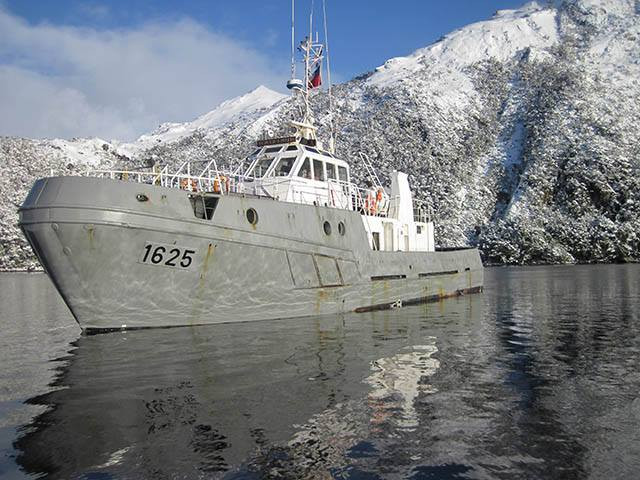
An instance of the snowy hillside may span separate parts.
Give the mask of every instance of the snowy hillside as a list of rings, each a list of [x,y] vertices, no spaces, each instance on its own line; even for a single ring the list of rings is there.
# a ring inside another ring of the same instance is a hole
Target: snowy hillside
[[[113,145],[99,139],[49,140],[33,140],[20,138],[0,137],[0,163],[2,170],[0,177],[0,213],[2,220],[0,224],[0,269],[30,269],[39,268],[38,263],[26,241],[16,225],[18,220],[17,209],[24,200],[35,179],[53,174],[60,175],[76,175],[89,168],[108,167],[124,159],[113,150]]]
[[[288,97],[263,86],[260,86],[250,92],[242,96],[223,102],[220,106],[191,122],[179,123],[166,123],[159,126],[154,132],[142,136],[135,142],[121,146],[120,150],[127,153],[131,156],[159,145],[165,145],[177,142],[182,139],[200,133],[205,136],[209,133],[213,133],[233,123],[239,122],[246,123],[252,122],[271,109],[279,102]]]
[[[625,261],[640,260],[640,133],[640,6],[633,0],[558,0],[497,12],[492,19],[467,26],[406,57],[394,58],[375,70],[334,88],[335,122],[338,129],[337,148],[339,155],[352,163],[355,176],[361,175],[357,151],[367,152],[386,179],[393,168],[407,171],[417,196],[433,206],[436,213],[436,241],[441,245],[479,244],[486,260],[507,263]],[[256,136],[265,129],[278,130],[284,121],[297,115],[295,102],[261,86],[248,94],[226,102],[191,123],[166,124],[130,144],[104,143],[98,139],[66,142],[0,138],[0,162],[8,166],[12,181],[2,185],[4,219],[0,268],[22,267],[34,261],[15,227],[15,204],[19,204],[35,177],[47,174],[50,167],[78,169],[88,162],[142,164],[153,162],[177,164],[186,159],[215,159],[221,164],[233,163],[251,151]],[[313,99],[321,134],[326,138],[329,119],[327,93],[319,92]]]

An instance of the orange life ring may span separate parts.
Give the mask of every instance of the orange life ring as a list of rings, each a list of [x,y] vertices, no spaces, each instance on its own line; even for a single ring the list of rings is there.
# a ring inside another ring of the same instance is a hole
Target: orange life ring
[[[377,208],[377,202],[376,197],[373,192],[369,191],[367,194],[365,201],[365,212],[371,214],[371,215],[375,215]]]
[[[185,190],[189,190],[195,192],[197,191],[197,182],[195,179],[191,179],[183,178],[180,182],[180,188]]]

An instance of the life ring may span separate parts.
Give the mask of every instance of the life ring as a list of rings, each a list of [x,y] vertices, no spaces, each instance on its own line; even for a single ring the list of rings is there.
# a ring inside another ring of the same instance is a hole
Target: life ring
[[[375,191],[368,191],[365,200],[365,213],[368,213],[372,215],[375,215],[377,208],[377,202],[376,198]]]
[[[180,188],[185,190],[189,190],[195,192],[197,191],[197,182],[195,179],[191,179],[183,178],[180,182]]]
[[[214,177],[213,184],[213,192],[218,194],[222,192],[222,188],[224,185],[224,193],[227,194],[230,192],[230,178],[223,175],[218,176]]]
[[[383,188],[381,187],[380,187],[377,192],[376,197],[376,207],[377,211],[382,212],[386,212],[388,207],[388,198],[384,192]]]

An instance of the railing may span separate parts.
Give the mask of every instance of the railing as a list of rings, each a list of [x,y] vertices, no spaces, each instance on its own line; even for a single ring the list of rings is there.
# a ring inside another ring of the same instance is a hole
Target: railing
[[[389,212],[398,211],[400,197],[389,197],[382,189],[362,188],[353,183],[340,180],[330,179],[326,182],[326,186],[304,183],[296,183],[296,177],[290,178],[271,177],[259,178],[250,177],[218,170],[215,161],[211,161],[195,175],[192,171],[193,164],[185,161],[176,172],[169,172],[167,165],[160,170],[143,171],[131,170],[87,170],[84,175],[89,176],[114,179],[180,189],[193,192],[213,193],[222,195],[235,194],[248,194],[273,198],[277,197],[298,203],[325,205],[336,208],[354,210],[368,216],[387,217]],[[428,222],[432,217],[431,209],[419,205],[413,211],[415,221]],[[280,192],[279,186],[288,184],[285,192]]]
[[[161,186],[172,188],[178,188],[189,191],[198,192],[210,192],[224,194],[235,192],[241,177],[219,171],[215,166],[213,170],[208,166],[199,174],[192,174],[190,165],[186,162],[174,173],[170,173],[167,166],[158,171],[103,170],[95,169],[86,171],[84,175],[94,177],[107,178]]]

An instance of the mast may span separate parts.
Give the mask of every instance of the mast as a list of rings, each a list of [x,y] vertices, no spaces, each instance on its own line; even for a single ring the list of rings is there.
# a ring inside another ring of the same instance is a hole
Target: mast
[[[296,70],[295,59],[295,0],[292,0],[291,5],[291,78],[287,82],[287,88],[291,90],[293,95],[302,89],[303,84],[302,80],[296,78],[295,74]]]
[[[295,0],[292,0],[291,3],[291,79],[295,79]]]
[[[292,55],[292,77],[287,83],[287,87],[292,90],[294,95],[300,94],[304,103],[304,108],[302,121],[292,121],[291,124],[296,130],[300,138],[311,141],[315,143],[317,141],[316,132],[317,128],[314,125],[313,113],[310,104],[310,100],[311,90],[320,85],[312,84],[312,76],[319,71],[323,57],[323,44],[318,41],[313,39],[313,19],[314,1],[312,0],[309,18],[309,34],[300,44],[298,48],[303,53],[304,73],[304,80],[294,78],[295,72],[295,55]],[[294,0],[292,0],[292,40],[294,36]]]
[[[329,111],[330,138],[329,145],[329,149],[330,153],[335,153],[335,134],[333,116],[332,93],[331,71],[330,66],[330,56],[326,9],[326,1],[322,0],[324,28],[324,38],[326,50],[326,61],[327,71],[328,89]]]
[[[307,49],[305,52],[305,105],[306,107],[304,120],[306,124],[309,116],[309,105],[308,101],[309,89],[309,77],[310,72],[309,67],[311,47],[313,36],[313,32],[312,28],[313,24],[313,16],[314,2],[315,1],[311,0],[311,6],[309,18],[309,33],[307,37]]]

